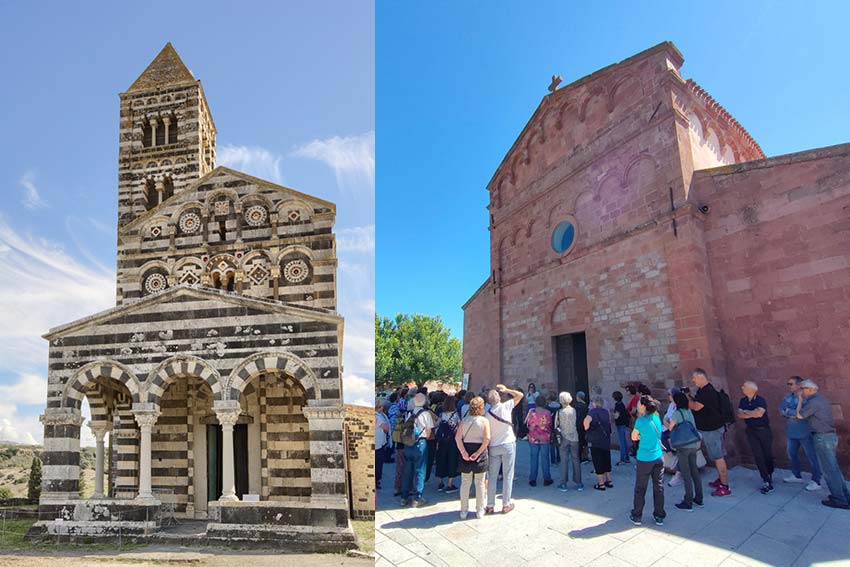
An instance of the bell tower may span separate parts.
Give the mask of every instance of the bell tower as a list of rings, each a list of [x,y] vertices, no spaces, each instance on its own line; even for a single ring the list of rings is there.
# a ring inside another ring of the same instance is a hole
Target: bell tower
[[[118,226],[123,226],[145,212],[154,208],[215,168],[215,127],[200,80],[195,79],[169,41],[127,91],[120,94],[120,132],[119,143]]]

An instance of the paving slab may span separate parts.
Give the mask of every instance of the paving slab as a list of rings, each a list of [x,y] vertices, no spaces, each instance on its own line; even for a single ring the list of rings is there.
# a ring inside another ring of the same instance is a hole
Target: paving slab
[[[740,466],[730,470],[731,497],[713,498],[706,483],[717,477],[712,468],[703,470],[706,507],[687,513],[673,507],[683,498],[683,487],[665,487],[666,524],[656,527],[651,516],[651,496],[648,492],[643,526],[633,526],[628,518],[633,496],[634,466],[618,466],[613,469],[614,488],[603,492],[591,489],[594,479],[590,463],[582,465],[585,490],[578,492],[572,484],[565,494],[554,486],[528,486],[528,445],[520,442],[513,491],[516,509],[508,515],[497,513],[478,520],[473,512],[464,521],[459,518],[459,495],[436,492],[436,478],[426,484],[425,497],[429,502],[422,508],[400,507],[398,497],[393,497],[392,482],[386,482],[378,494],[376,550],[378,554],[376,565],[428,565],[440,567],[458,565],[555,565],[559,567],[612,566],[647,567],[748,567],[768,565],[802,567],[850,567],[850,512],[826,508],[819,503],[826,491],[806,492],[803,485],[778,482],[774,494],[762,495],[757,472]],[[384,465],[384,479],[393,479],[394,465]],[[501,483],[497,483],[497,511],[501,506]],[[776,478],[782,478],[787,471],[777,470]]]

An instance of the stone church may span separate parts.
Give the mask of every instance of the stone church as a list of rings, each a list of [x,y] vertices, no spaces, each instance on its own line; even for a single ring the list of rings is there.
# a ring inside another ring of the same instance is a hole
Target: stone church
[[[166,509],[178,519],[207,519],[206,536],[234,538],[272,537],[277,541],[314,541],[318,547],[349,547],[353,541],[346,490],[342,382],[343,318],[337,313],[335,204],[216,164],[216,127],[203,89],[169,42],[120,98],[116,307],[49,330],[45,337],[50,342],[47,408],[44,414],[44,469],[39,521],[32,532],[111,536],[120,523],[123,535],[155,532]],[[93,499],[79,499],[80,427],[90,427],[96,439],[96,479]],[[85,424],[80,409],[87,399],[92,419]]]
[[[768,158],[747,130],[700,86],[680,73],[684,58],[672,43],[663,43],[560,88],[554,82],[489,182],[490,274],[464,306],[463,370],[473,388],[503,382],[574,392],[600,386],[606,399],[626,382],[640,379],[662,396],[664,388],[690,383],[690,370],[701,366],[737,400],[743,380],[756,380],[770,407],[777,456],[784,455],[784,424],[777,411],[789,375],[812,377],[834,404],[841,439],[848,437],[850,345],[850,143]],[[741,426],[734,427],[740,459],[749,460]],[[850,468],[850,445],[844,444],[839,453],[844,466]]]

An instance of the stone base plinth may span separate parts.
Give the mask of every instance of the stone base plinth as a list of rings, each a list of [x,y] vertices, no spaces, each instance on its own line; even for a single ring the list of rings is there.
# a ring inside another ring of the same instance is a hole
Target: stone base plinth
[[[292,502],[210,502],[209,511],[210,522],[207,527],[207,536],[216,539],[226,539],[237,545],[270,544],[295,551],[342,551],[356,548],[356,537],[350,525],[346,501]]]
[[[37,539],[47,537],[87,538],[98,537],[108,538],[126,536],[141,536],[155,533],[160,525],[160,513],[161,503],[156,500],[143,501],[118,499],[76,500],[57,501],[42,499],[38,511],[39,519],[30,529],[27,534],[27,539]]]

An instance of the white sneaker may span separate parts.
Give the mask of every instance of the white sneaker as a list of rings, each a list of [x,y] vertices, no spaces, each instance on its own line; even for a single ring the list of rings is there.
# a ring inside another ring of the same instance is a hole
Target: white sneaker
[[[671,479],[668,483],[668,486],[673,487],[678,486],[683,484],[683,477],[681,473],[682,472],[677,471],[676,473]]]
[[[821,485],[813,480],[806,485],[805,490],[810,491],[816,491],[822,489]]]
[[[476,513],[477,518],[480,519],[484,518],[485,514],[485,512],[482,508],[482,510],[478,510]]]
[[[799,477],[797,477],[792,474],[785,477],[784,477],[783,481],[787,483],[805,483],[805,480]]]
[[[461,520],[465,520],[467,518],[468,512],[464,511],[459,512],[459,516]]]

